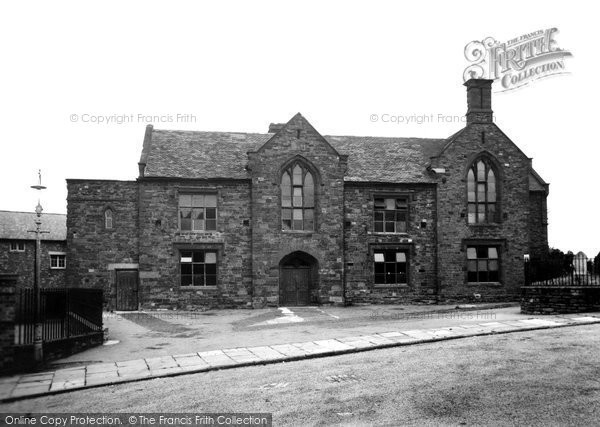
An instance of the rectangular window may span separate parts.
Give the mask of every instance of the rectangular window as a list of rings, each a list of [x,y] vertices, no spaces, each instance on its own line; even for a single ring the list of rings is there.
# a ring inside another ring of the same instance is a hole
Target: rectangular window
[[[499,263],[499,252],[497,247],[493,246],[469,246],[467,249],[467,260],[468,282],[472,283],[483,282],[500,282],[499,273],[500,266]]]
[[[65,269],[66,267],[66,255],[64,254],[50,254],[50,268],[53,269]]]
[[[182,250],[180,253],[180,282],[181,286],[217,286],[217,254],[213,251],[209,251],[195,250],[191,251]]]
[[[391,250],[376,250],[374,253],[374,283],[377,285],[394,285],[407,284],[407,254],[405,251]]]
[[[408,197],[382,198],[378,197],[374,199],[374,231],[380,233],[402,233],[407,231],[408,205]]]
[[[14,242],[10,242],[10,251],[13,252],[24,252],[25,250],[25,244],[24,242],[16,241],[12,241]]]
[[[217,194],[181,194],[179,197],[179,207],[180,231],[215,231],[217,227]]]

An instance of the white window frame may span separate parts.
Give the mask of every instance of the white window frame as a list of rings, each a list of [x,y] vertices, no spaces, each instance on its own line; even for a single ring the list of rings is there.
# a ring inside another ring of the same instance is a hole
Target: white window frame
[[[66,253],[64,252],[59,252],[49,251],[50,263],[50,269],[57,270],[67,269],[66,268]],[[62,256],[63,261],[63,265],[61,267],[60,264],[60,260]],[[53,265],[53,260],[56,259],[57,261],[57,265]]]
[[[21,241],[11,241],[9,244],[9,251],[12,252],[25,252],[25,242]]]

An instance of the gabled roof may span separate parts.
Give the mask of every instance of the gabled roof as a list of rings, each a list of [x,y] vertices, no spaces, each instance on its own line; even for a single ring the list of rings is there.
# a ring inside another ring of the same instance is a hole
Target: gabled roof
[[[35,240],[35,234],[27,231],[35,229],[35,221],[36,213],[30,212],[0,211],[0,239],[23,240]],[[62,214],[43,213],[41,217],[42,221],[41,231],[50,231],[41,235],[41,240],[62,241],[66,240],[66,215]]]
[[[250,175],[246,168],[248,151],[255,151],[273,137],[273,133],[262,134],[248,133],[153,130],[150,140],[145,146],[142,157],[145,165],[144,177],[192,178],[201,179],[250,179]],[[328,143],[341,154],[348,154],[348,170],[345,180],[359,182],[389,182],[422,183],[435,182],[426,171],[431,156],[435,155],[445,143],[445,139],[399,138],[364,137],[356,136],[323,136]]]

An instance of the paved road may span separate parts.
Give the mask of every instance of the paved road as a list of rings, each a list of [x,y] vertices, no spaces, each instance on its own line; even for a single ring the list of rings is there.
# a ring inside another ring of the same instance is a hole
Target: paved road
[[[100,386],[172,376],[186,375],[226,368],[236,368],[253,365],[295,361],[309,358],[334,356],[377,349],[486,335],[497,333],[510,333],[543,328],[558,328],[600,323],[600,317],[575,315],[547,316],[539,318],[472,323],[428,329],[407,329],[388,331],[365,335],[348,336],[338,335],[335,339],[313,340],[301,342],[267,345],[237,346],[223,349],[157,357],[149,357],[115,362],[90,364],[85,366],[66,368],[4,378],[0,379],[0,398],[6,401],[39,395],[58,393]],[[295,316],[291,310],[281,310],[287,316]]]
[[[0,404],[0,412],[26,411],[33,412],[130,412],[272,412],[275,425],[305,426],[324,425],[596,425],[600,415],[600,393],[597,356],[600,351],[600,325],[570,327],[486,336],[400,347],[334,357],[225,370],[104,387],[4,404]]]

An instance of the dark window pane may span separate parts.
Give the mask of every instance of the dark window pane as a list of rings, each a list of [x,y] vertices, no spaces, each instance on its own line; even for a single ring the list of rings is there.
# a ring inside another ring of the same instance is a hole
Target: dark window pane
[[[284,230],[290,230],[291,228],[291,219],[286,220],[285,218],[282,222],[282,226]]]
[[[376,262],[374,265],[375,274],[383,274],[385,271],[385,267],[383,263]]]
[[[215,275],[207,275],[206,278],[206,286],[216,286],[217,284],[217,279]]]
[[[480,271],[479,274],[479,280],[477,281],[484,282],[488,282],[489,280],[488,272],[486,271]]]
[[[217,265],[215,264],[205,264],[205,271],[207,275],[216,275],[216,271]]]
[[[186,275],[182,274],[181,277],[181,286],[191,286],[192,284],[192,276],[187,274]]]
[[[196,263],[203,263],[204,261],[204,252],[200,251],[194,251],[193,254],[193,262]]]
[[[216,219],[216,208],[206,208],[206,218],[209,219]]]
[[[477,272],[475,271],[469,271],[468,274],[468,282],[477,282]]]
[[[212,219],[208,219],[210,220],[206,220],[206,230],[216,230],[216,220]]]
[[[385,232],[388,232],[393,233],[395,230],[395,226],[394,222],[386,222],[385,225]]]
[[[383,221],[384,219],[384,213],[381,211],[375,211],[374,216],[375,221]]]
[[[374,204],[375,208],[380,209],[385,209],[385,199],[381,198],[375,198],[374,200]]]
[[[407,205],[408,203],[406,198],[398,198],[400,199],[396,199],[396,209],[403,210],[407,208]]]
[[[204,274],[204,264],[193,264],[193,274],[195,275]]]
[[[489,281],[494,282],[499,282],[499,272],[497,271],[491,271],[487,274],[489,274]]]
[[[478,246],[476,247],[477,257],[479,259],[484,259],[488,257],[488,247],[484,246]]]
[[[375,277],[375,283],[378,284],[384,284],[385,282],[385,275],[383,274],[376,274]]]
[[[496,220],[496,208],[495,204],[491,203],[493,204],[488,204],[488,221],[491,222],[495,222]]]
[[[203,274],[199,275],[193,275],[193,285],[196,286],[204,286],[204,276]]]
[[[384,230],[383,222],[375,222],[374,224],[375,228],[375,232],[383,232]]]
[[[184,275],[188,275],[192,274],[192,264],[186,263],[182,263],[181,266],[181,274]]]
[[[385,211],[385,220],[387,221],[394,222],[395,220],[395,211]]]

